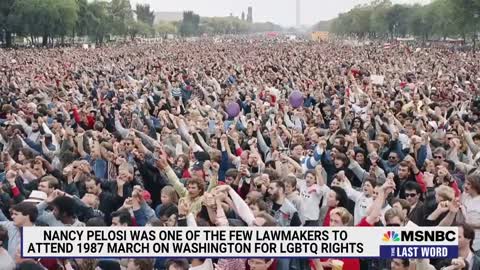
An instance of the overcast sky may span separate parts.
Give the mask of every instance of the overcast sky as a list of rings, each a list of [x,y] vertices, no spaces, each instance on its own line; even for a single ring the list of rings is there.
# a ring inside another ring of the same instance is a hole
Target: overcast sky
[[[192,10],[202,16],[227,16],[232,13],[236,16],[240,16],[242,11],[246,13],[248,5],[253,7],[253,17],[256,22],[272,21],[283,26],[293,26],[295,23],[295,14],[296,0],[169,0],[131,0],[133,9],[136,3],[148,3],[156,11],[177,11]],[[338,15],[338,13],[347,11],[356,5],[370,2],[370,0],[301,0],[301,23],[307,25],[311,25],[321,20],[325,20],[330,19]],[[407,3],[427,3],[431,0],[393,0],[394,2]]]

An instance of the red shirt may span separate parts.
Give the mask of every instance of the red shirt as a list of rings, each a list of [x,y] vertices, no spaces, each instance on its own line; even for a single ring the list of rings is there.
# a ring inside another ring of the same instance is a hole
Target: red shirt
[[[336,260],[338,260],[342,261],[344,263],[343,268],[343,269],[348,270],[360,270],[360,263],[359,259],[351,258],[340,258]],[[361,221],[355,226],[358,227],[372,227],[373,225],[367,222],[366,217],[365,217],[361,219]],[[321,259],[322,262],[325,262],[329,259]],[[327,269],[332,269],[330,268],[324,268]],[[329,211],[327,214],[329,214],[330,210]]]
[[[330,207],[327,212],[324,220],[323,225],[325,227],[329,227],[330,225],[330,214],[333,208],[331,207]]]

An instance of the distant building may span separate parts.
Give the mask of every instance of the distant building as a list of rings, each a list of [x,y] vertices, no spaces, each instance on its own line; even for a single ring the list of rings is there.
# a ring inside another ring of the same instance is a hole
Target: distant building
[[[253,9],[252,7],[248,7],[247,21],[250,23],[254,22],[253,21]]]
[[[163,21],[164,22],[171,22],[182,21],[183,19],[183,12],[155,12],[155,18],[154,23],[156,24]]]
[[[245,13],[246,12],[242,11],[241,18],[242,21],[245,21]]]

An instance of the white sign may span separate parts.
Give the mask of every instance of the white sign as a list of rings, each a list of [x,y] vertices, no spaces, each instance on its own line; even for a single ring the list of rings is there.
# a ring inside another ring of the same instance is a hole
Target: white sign
[[[383,85],[384,83],[384,76],[380,75],[372,75],[371,78],[372,83],[376,85]]]
[[[385,227],[23,227],[21,255],[25,258],[34,258],[49,257],[64,258],[87,257],[92,258],[155,257],[210,258],[222,258],[255,257],[268,258],[291,257],[322,258],[366,257],[387,258],[456,258],[458,254],[458,227],[419,227],[415,228]]]

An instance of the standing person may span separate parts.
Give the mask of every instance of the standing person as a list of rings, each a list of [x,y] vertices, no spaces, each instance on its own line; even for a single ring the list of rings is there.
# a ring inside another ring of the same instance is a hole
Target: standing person
[[[304,226],[318,226],[318,222],[320,213],[320,207],[326,205],[327,200],[325,198],[328,193],[329,189],[325,184],[325,180],[322,175],[323,168],[319,165],[313,170],[308,170],[305,174],[305,180],[300,180],[299,182],[301,199],[302,199],[301,207],[302,207],[300,211],[302,216],[305,220]],[[320,204],[324,197],[322,205]]]
[[[4,249],[3,245],[7,240],[8,242],[8,230],[2,226],[0,224],[0,269],[5,270],[11,270],[15,269],[15,263],[13,259],[10,255],[7,250]]]
[[[386,198],[390,193],[394,191],[395,185],[393,181],[387,180],[383,186],[379,189],[379,193],[374,202],[369,210],[369,215],[363,218],[360,223],[355,226],[359,227],[372,226],[379,221],[382,209]],[[330,227],[336,227],[349,226],[353,225],[353,217],[348,211],[348,210],[342,207],[338,207],[333,209],[330,213]],[[343,269],[348,270],[360,270],[360,260],[358,259],[342,258],[344,259],[340,259],[343,263]],[[322,267],[326,270],[331,270],[333,265],[332,260],[328,259],[322,259],[321,262]]]
[[[480,176],[475,175],[473,176],[468,176],[466,180],[464,188],[464,192],[461,197],[462,207],[461,208],[467,224],[469,224],[475,231],[476,238],[473,241],[473,249],[477,255],[480,255]]]
[[[275,180],[270,183],[268,189],[268,193],[270,196],[272,205],[271,208],[271,214],[274,218],[279,226],[287,227],[290,226],[301,226],[301,220],[298,212],[294,205],[286,197],[285,188],[285,184],[283,181]],[[277,261],[278,263],[277,270],[289,270],[294,263],[300,262],[300,260],[292,259],[281,259]],[[264,266],[262,263],[262,267]]]
[[[9,221],[0,210],[0,225],[7,229],[8,233],[8,252],[12,258],[14,258],[18,249],[19,249],[21,241],[21,235],[20,231],[22,227],[26,227],[33,226],[37,219],[38,215],[38,211],[35,205],[31,203],[24,202],[11,206],[11,216],[13,221]]]
[[[301,226],[301,221],[297,210],[293,204],[286,198],[285,189],[285,182],[277,180],[271,182],[268,188],[268,192],[271,197],[272,201],[271,211],[272,215],[276,220],[279,226]]]

